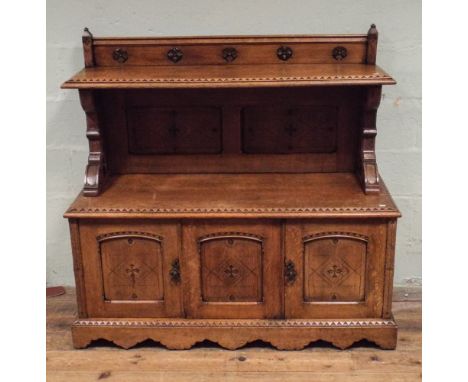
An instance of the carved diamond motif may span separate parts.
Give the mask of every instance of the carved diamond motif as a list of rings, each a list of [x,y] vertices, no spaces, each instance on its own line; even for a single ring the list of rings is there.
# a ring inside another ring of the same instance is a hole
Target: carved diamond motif
[[[338,257],[335,257],[330,259],[320,266],[318,270],[318,274],[329,283],[334,285],[338,285],[346,279],[350,274],[351,269],[343,260]]]

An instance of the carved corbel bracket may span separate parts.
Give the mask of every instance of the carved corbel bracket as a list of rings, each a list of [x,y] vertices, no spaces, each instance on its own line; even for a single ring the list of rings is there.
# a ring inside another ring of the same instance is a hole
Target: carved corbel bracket
[[[101,132],[96,105],[95,93],[91,90],[80,90],[80,102],[86,115],[87,129],[86,133],[89,143],[89,150],[88,163],[86,167],[83,192],[85,196],[97,196],[101,192],[106,170],[105,159]]]
[[[381,86],[366,87],[364,99],[364,104],[362,116],[362,123],[361,146],[360,150],[361,170],[360,177],[362,181],[363,187],[366,194],[371,193],[380,193],[380,182],[375,151],[375,138],[377,134],[376,125],[376,117],[381,98]]]

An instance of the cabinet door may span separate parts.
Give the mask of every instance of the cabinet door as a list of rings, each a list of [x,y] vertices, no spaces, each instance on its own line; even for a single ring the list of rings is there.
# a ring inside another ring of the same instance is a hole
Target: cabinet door
[[[80,235],[83,261],[85,294],[88,316],[95,317],[182,317],[180,276],[178,243],[177,233],[178,224],[163,224],[143,222],[122,222],[88,221],[80,221]]]
[[[269,221],[250,223],[197,222],[184,223],[183,232],[183,243],[182,266],[186,271],[183,276],[184,290],[184,304],[188,317],[201,318],[279,318],[282,314],[282,261],[280,245],[280,225]]]
[[[347,318],[378,317],[382,316],[386,236],[386,224],[378,222],[346,221],[335,221],[325,220],[308,223],[290,222],[286,223],[285,238],[286,257],[285,262],[285,298],[286,318]]]

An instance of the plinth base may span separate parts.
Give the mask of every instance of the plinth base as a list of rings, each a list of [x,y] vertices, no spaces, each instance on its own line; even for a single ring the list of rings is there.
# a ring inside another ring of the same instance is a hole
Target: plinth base
[[[127,349],[139,343],[149,339],[160,343],[169,349],[189,349],[198,342],[208,340],[217,343],[224,348],[234,350],[256,340],[262,340],[281,350],[299,350],[316,341],[321,340],[329,342],[340,349],[344,349],[363,339],[373,342],[383,349],[395,349],[397,340],[397,325],[393,319],[300,320],[242,320],[172,319],[81,319],[74,323],[72,329],[73,341],[75,348],[86,348],[93,340],[104,339],[110,341],[123,348]]]

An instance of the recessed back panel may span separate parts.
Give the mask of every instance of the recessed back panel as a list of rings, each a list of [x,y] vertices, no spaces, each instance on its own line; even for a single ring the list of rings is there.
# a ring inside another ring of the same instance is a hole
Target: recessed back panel
[[[114,174],[136,173],[203,173],[224,172],[228,173],[259,172],[338,172],[353,171],[357,154],[361,93],[361,88],[339,87],[330,88],[270,89],[155,90],[126,90],[98,93],[103,106],[102,118],[107,144],[113,147],[108,151],[108,169]]]

